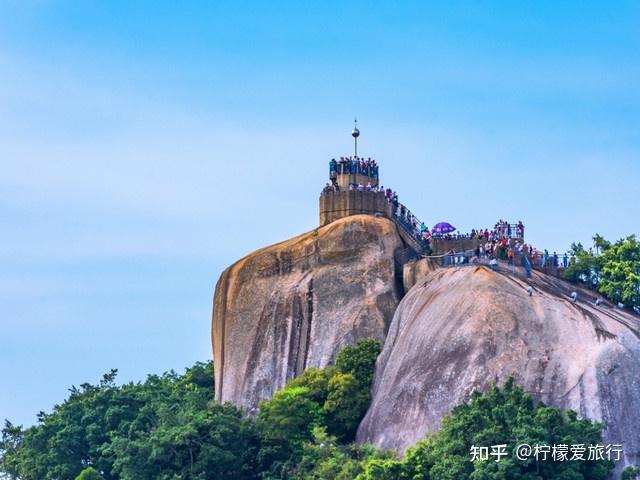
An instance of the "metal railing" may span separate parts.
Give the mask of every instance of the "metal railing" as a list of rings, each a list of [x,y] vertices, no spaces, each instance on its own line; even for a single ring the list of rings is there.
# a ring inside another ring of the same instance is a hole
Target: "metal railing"
[[[367,176],[377,180],[379,177],[379,165],[354,160],[345,160],[337,161],[333,160],[330,163],[330,178],[334,178],[339,174],[358,174]]]
[[[493,270],[511,273],[515,275],[531,276],[532,266],[530,260],[527,255],[518,255],[511,259],[505,260],[498,259],[494,256],[482,255],[478,255],[473,249],[461,252],[451,252],[439,255],[423,255],[422,258],[433,259],[439,260],[440,266],[445,268],[448,267],[459,267],[483,265],[488,266]]]
[[[519,226],[519,224],[508,224],[500,228],[494,228],[492,231],[507,238],[524,239],[524,226]]]
[[[516,229],[517,224],[510,224],[510,228],[500,229],[492,229],[490,232],[487,228],[489,238],[502,237],[509,239],[515,239],[524,240],[524,227],[521,229]],[[458,232],[454,233],[444,234],[433,233],[432,235],[434,239],[452,240],[469,239],[486,239],[485,232],[484,230],[479,230],[477,231],[473,231],[469,233],[462,233]]]
[[[417,225],[421,224],[416,218],[416,225],[414,225],[406,219],[406,217],[398,215],[394,212],[393,217],[396,224],[401,228],[417,242],[421,247],[423,251],[427,251],[430,247],[430,242],[425,238],[421,236],[421,232],[417,229]]]

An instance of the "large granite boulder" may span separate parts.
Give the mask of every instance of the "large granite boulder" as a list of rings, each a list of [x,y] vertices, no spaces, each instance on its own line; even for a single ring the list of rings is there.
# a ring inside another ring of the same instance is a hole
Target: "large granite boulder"
[[[215,372],[216,398],[218,402],[230,401],[251,413],[262,399],[270,398],[275,391],[284,387],[286,381],[302,373],[306,367],[327,367],[344,346],[369,337],[383,341],[401,296],[403,272],[393,259],[404,247],[396,227],[390,220],[367,215],[358,215],[345,218],[290,240],[256,251],[225,270],[216,286],[213,310],[212,330]]]
[[[484,391],[494,382],[503,383],[510,375],[537,399],[558,407],[575,409],[581,416],[601,421],[606,425],[605,438],[608,443],[623,443],[626,463],[640,464],[640,323],[637,317],[608,305],[594,306],[594,294],[578,289],[578,302],[572,302],[570,296],[575,287],[561,280],[537,273],[529,281],[478,266],[433,270],[412,287],[398,307],[376,366],[372,404],[358,431],[358,440],[401,452],[422,438],[426,432],[438,430],[441,418],[450,412],[452,407],[468,399],[474,390]],[[528,284],[536,289],[531,297],[527,292]]]

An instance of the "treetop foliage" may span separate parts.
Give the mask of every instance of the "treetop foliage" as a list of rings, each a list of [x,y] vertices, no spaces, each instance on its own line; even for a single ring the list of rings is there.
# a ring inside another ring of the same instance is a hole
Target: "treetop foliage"
[[[592,249],[588,251],[579,243],[572,244],[571,249],[573,260],[564,273],[565,278],[571,281],[584,283],[594,288],[615,303],[619,302],[640,312],[640,242],[632,235],[612,243],[597,234],[593,237],[595,249],[595,253]]]
[[[494,386],[486,393],[474,393],[468,403],[461,404],[442,420],[441,431],[429,434],[398,460],[394,452],[379,451],[372,446],[353,443],[356,430],[370,402],[370,388],[380,344],[372,340],[363,340],[340,351],[334,366],[322,369],[309,369],[262,404],[255,420],[229,404],[220,405],[213,401],[213,364],[200,362],[182,374],[149,375],[144,382],[116,386],[116,371],[109,372],[97,385],[83,384],[70,390],[70,396],[50,413],[42,413],[37,424],[25,429],[6,421],[0,444],[0,469],[8,479],[39,480],[197,480],[219,479],[250,480],[556,480],[604,480],[614,466],[608,461],[557,462],[532,460],[521,463],[511,455],[499,461],[472,462],[470,446],[527,443],[601,444],[602,425],[578,418],[575,412],[556,409],[534,401],[510,380],[501,388]],[[639,471],[629,467],[621,478],[633,479]]]
[[[172,371],[161,375],[149,375],[144,382],[116,385],[117,370],[110,371],[95,385],[87,383],[71,388],[69,397],[49,413],[39,413],[37,425],[24,429],[6,421],[0,443],[0,472],[5,472],[7,478],[29,480],[178,480],[279,478],[292,475],[306,445],[326,432],[344,442],[353,441],[357,427],[370,402],[370,384],[380,344],[372,340],[363,340],[339,352],[337,366],[324,369],[309,369],[263,404],[255,421],[230,404],[221,405],[214,402],[213,363],[198,363],[180,375]]]
[[[470,401],[454,408],[450,415],[443,419],[440,431],[429,435],[407,451],[403,459],[370,460],[356,480],[554,480],[558,479],[575,480],[604,480],[613,468],[612,462],[606,460],[590,461],[556,462],[530,459],[525,462],[520,461],[511,453],[500,461],[473,461],[470,453],[472,445],[485,446],[505,444],[513,448],[520,444],[598,444],[602,442],[602,425],[578,418],[574,411],[565,411],[542,404],[535,405],[531,397],[518,388],[511,378],[501,389],[494,385],[486,394],[474,393]]]
[[[101,478],[105,480],[142,480],[146,479],[173,480],[177,478],[204,479],[213,475],[217,478],[254,478],[252,462],[257,442],[252,423],[231,405],[213,404],[213,368],[210,362],[196,364],[180,376],[172,371],[160,376],[151,374],[144,382],[116,386],[116,370],[105,375],[97,385],[85,384],[71,388],[69,397],[49,413],[40,413],[37,425],[24,429],[6,422],[0,443],[0,469],[10,478],[29,480],[65,480]]]

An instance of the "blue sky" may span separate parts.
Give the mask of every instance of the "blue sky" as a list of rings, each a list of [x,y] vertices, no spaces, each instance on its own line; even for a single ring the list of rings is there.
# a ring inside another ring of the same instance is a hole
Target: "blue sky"
[[[60,2],[8,0],[0,3],[0,168],[0,417],[26,424],[64,398],[70,385],[95,380],[111,368],[119,368],[121,380],[141,379],[148,373],[181,368],[211,357],[209,328],[213,286],[223,268],[250,251],[316,227],[318,198],[331,157],[350,154],[352,118],[357,114],[361,130],[360,151],[379,160],[383,184],[393,186],[411,210],[428,224],[447,220],[463,230],[492,225],[499,218],[525,221],[528,239],[541,248],[562,250],[575,240],[587,243],[595,232],[613,239],[640,231],[640,4],[634,2],[440,2]]]

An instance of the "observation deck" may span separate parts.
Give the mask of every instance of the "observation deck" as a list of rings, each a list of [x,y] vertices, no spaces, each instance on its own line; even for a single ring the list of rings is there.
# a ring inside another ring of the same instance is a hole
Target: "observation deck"
[[[417,254],[421,254],[429,249],[429,241],[422,235],[421,224],[409,211],[406,207],[398,202],[397,197],[390,189],[384,190],[379,184],[379,168],[375,160],[356,157],[343,157],[338,161],[333,158],[329,164],[329,181],[325,186],[319,199],[319,224],[323,226],[342,218],[353,215],[364,214],[388,218],[396,224],[400,235],[408,246]]]
[[[379,191],[379,168],[375,160],[356,157],[342,157],[338,160],[332,159],[329,163],[329,176],[330,182],[325,187],[320,198],[320,225],[322,226],[344,217],[360,214],[380,215],[392,219],[392,206],[386,197],[384,192]]]
[[[330,179],[333,185],[338,187],[341,190],[348,190],[351,185],[356,186],[360,185],[367,186],[378,187],[379,181],[379,168],[375,160],[356,157],[341,157],[337,162],[334,158],[329,163],[330,171]]]

